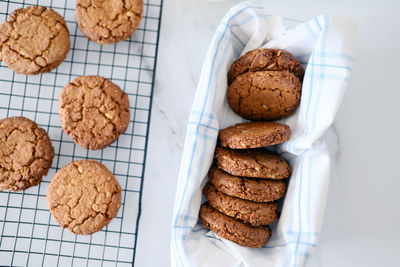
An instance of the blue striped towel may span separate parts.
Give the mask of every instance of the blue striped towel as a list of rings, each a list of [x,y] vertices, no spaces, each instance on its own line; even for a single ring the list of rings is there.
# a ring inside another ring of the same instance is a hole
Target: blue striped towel
[[[357,28],[354,22],[346,18],[326,15],[319,16],[307,22],[298,24],[290,30],[286,30],[283,18],[267,15],[265,4],[259,1],[242,2],[230,9],[218,26],[207,53],[198,86],[190,117],[178,181],[172,226],[171,245],[171,266],[303,266],[311,263],[319,237],[326,200],[330,170],[330,160],[327,146],[321,137],[333,121],[346,88],[354,63],[353,52]],[[207,171],[212,163],[218,130],[244,120],[232,112],[226,100],[227,82],[227,73],[233,61],[245,52],[259,47],[280,48],[290,51],[300,60],[306,70],[303,83],[301,103],[295,114],[282,121],[291,126],[292,136],[289,141],[279,147],[280,152],[289,160],[293,170],[279,221],[274,225],[271,239],[262,249],[255,249],[242,247],[222,238],[202,227],[198,222],[199,208],[203,200],[201,190],[207,180]]]

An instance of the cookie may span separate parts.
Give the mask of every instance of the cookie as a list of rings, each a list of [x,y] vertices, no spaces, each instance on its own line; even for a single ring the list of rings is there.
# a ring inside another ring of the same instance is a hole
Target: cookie
[[[277,200],[283,197],[285,193],[286,189],[286,185],[284,181],[280,180],[258,179],[252,179],[240,177],[233,176],[219,169],[215,166],[212,166],[209,171],[208,176],[210,182],[214,185],[216,189],[230,196],[237,197],[239,198],[256,202],[269,202]]]
[[[62,127],[66,134],[76,143],[86,149],[102,149],[108,146],[117,139],[127,129],[130,119],[129,102],[127,94],[116,85],[107,79],[100,76],[81,76],[66,85],[62,90],[59,99],[60,114]]]
[[[263,246],[269,239],[271,234],[271,229],[267,226],[262,226],[254,227],[236,220],[220,212],[213,208],[207,203],[206,203],[201,206],[199,216],[200,220],[205,227],[211,230],[223,238],[227,239],[240,245],[248,247],[259,248]]]
[[[43,176],[47,175],[48,171],[51,166],[54,155],[54,151],[47,133],[34,122],[24,117],[11,117],[0,120],[0,189],[12,191],[20,191],[39,184]]]
[[[240,116],[254,121],[263,120],[277,120],[291,115],[300,102],[302,84],[299,78],[287,71],[260,71],[256,72],[247,72],[237,77],[228,88],[227,99],[229,104],[234,112]]]
[[[142,16],[143,4],[143,0],[128,0],[124,1],[118,0],[77,0],[76,5],[76,17],[79,28],[90,40],[102,44],[109,44],[118,42],[129,38],[139,26]]]
[[[292,73],[301,80],[304,75],[304,71],[300,63],[293,54],[285,50],[279,49],[269,49],[265,48],[263,49],[256,49],[248,52],[235,61],[232,65],[228,73],[228,83],[231,84],[238,76],[247,72],[266,71],[288,71]]]
[[[247,122],[234,125],[227,128],[219,131],[219,139],[221,146],[236,149],[257,148],[261,147],[274,145],[282,143],[288,140],[290,136],[290,130],[289,126],[275,122]]]
[[[0,25],[0,59],[11,69],[20,74],[32,75],[40,73],[48,72],[57,67],[66,57],[70,49],[70,41],[69,32],[65,21],[62,16],[52,9],[48,9],[42,6],[32,6],[30,7],[17,9],[10,14],[8,20]]]
[[[291,169],[287,162],[283,158],[264,149],[238,150],[232,150],[220,147],[217,147],[215,154],[217,160],[217,164],[219,168],[232,175],[237,176],[273,179],[281,179],[289,177],[291,173]]]
[[[52,215],[60,226],[67,229],[76,234],[87,235],[99,231],[111,221],[116,216],[121,205],[121,187],[113,174],[102,164],[93,160],[79,160],[70,163],[58,171],[50,183],[46,197],[48,206]]]
[[[278,216],[277,211],[278,206],[276,202],[262,203],[258,203],[230,196],[218,191],[214,185],[210,183],[207,183],[203,190],[203,194],[211,206],[220,212],[224,214],[254,226],[267,225],[271,223],[276,220]]]

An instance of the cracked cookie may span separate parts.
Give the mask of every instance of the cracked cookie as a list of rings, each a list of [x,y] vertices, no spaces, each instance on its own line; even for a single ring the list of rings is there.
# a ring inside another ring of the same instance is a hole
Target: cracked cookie
[[[111,221],[116,216],[121,205],[121,187],[113,174],[102,164],[93,160],[79,160],[70,163],[58,171],[52,180],[49,186],[46,199],[50,210],[55,219],[60,226],[67,229],[76,234],[87,235],[99,231]]]
[[[259,71],[257,72],[248,72],[237,77],[229,87],[227,95],[228,102],[234,112],[243,117],[252,120],[277,120],[291,115],[300,102],[301,90],[301,80],[288,71]]]
[[[278,206],[276,202],[263,203],[259,203],[241,199],[227,195],[217,190],[213,184],[207,183],[203,190],[203,194],[207,200],[210,206],[211,206],[220,212],[224,214],[254,226],[267,225],[271,223],[276,220],[278,216],[277,211]]]
[[[282,143],[288,140],[290,136],[290,130],[289,126],[280,123],[274,122],[248,122],[244,123],[240,123],[229,127],[219,131],[219,139],[221,146],[236,149],[257,148],[261,147],[274,145]]]
[[[66,134],[77,144],[86,149],[102,149],[108,146],[117,139],[127,129],[130,118],[129,104],[128,95],[116,85],[104,77],[98,76],[81,76],[66,85],[60,93],[59,102],[61,122],[62,127]]]
[[[277,120],[291,115],[300,103],[302,80],[304,72],[300,64],[295,57],[288,52],[283,50],[271,49],[257,49],[247,53],[233,63],[228,74],[229,85],[227,96],[228,102],[234,112],[243,117],[254,121],[265,120]]]
[[[65,21],[62,16],[52,9],[48,9],[42,6],[32,6],[30,7],[17,9],[10,14],[8,20],[0,25],[0,59],[11,69],[20,74],[32,75],[40,73],[48,72],[57,67],[66,57],[70,48],[70,41],[69,32]]]
[[[271,234],[271,229],[267,226],[262,226],[254,227],[236,220],[220,212],[213,208],[207,203],[206,203],[201,206],[199,214],[199,218],[203,225],[207,228],[211,230],[223,238],[227,239],[238,244],[242,246],[258,248],[262,247],[269,239]]]
[[[232,175],[238,176],[258,178],[277,179],[277,180],[289,177],[291,173],[291,169],[287,162],[280,156],[272,153],[262,148],[246,150],[232,150],[220,147],[217,147],[215,154],[217,160],[217,164],[219,168]]]
[[[45,131],[32,121],[23,117],[11,117],[0,120],[0,189],[15,191],[24,190],[32,186],[38,185],[41,181],[43,176],[47,175],[48,171],[51,166],[54,155],[54,150],[51,144],[49,137]]]
[[[142,16],[143,4],[143,0],[77,0],[76,5],[76,17],[78,25],[82,32],[92,41],[102,44],[109,44],[118,42],[129,38],[139,26]]]
[[[293,54],[287,51],[280,49],[270,49],[265,48],[261,49],[256,49],[248,52],[235,61],[232,65],[228,73],[228,84],[231,84],[238,76],[247,72],[253,72],[266,70],[271,71],[282,71],[286,70],[292,73],[301,80],[304,75],[304,71],[300,63]]]
[[[286,190],[286,185],[283,180],[253,179],[233,176],[219,169],[215,166],[212,166],[209,171],[208,176],[210,182],[214,185],[216,189],[230,196],[237,197],[239,198],[256,202],[269,202],[277,200],[283,197]]]

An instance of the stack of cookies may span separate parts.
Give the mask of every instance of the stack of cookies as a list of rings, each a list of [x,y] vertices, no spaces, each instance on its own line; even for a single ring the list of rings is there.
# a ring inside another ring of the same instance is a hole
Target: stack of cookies
[[[238,115],[255,121],[242,123],[224,129],[219,132],[219,144],[215,151],[215,162],[211,167],[208,174],[209,181],[203,189],[203,194],[208,201],[201,206],[199,217],[204,226],[221,236],[242,246],[260,248],[269,240],[271,233],[269,225],[278,218],[278,205],[276,201],[284,196],[286,189],[285,179],[291,175],[291,168],[285,159],[280,156],[269,151],[264,147],[270,147],[287,141],[290,137],[290,126],[270,121],[283,118],[292,114],[300,102],[302,76],[304,72],[301,65],[293,55],[286,51],[274,49],[258,49],[249,52],[234,62],[228,74],[228,101],[231,107]]]

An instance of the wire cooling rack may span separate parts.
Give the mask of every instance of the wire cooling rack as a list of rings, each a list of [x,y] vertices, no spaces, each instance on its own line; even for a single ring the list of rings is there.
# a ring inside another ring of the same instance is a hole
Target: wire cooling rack
[[[55,150],[55,155],[52,166],[48,174],[39,185],[22,192],[0,192],[0,265],[16,266],[131,266],[134,261],[141,200],[142,182],[144,171],[154,76],[157,52],[162,0],[144,0],[143,18],[140,26],[130,39],[117,44],[102,46],[88,40],[80,31],[75,21],[75,1],[43,0],[33,1],[0,1],[0,24],[15,9],[32,5],[41,5],[53,8],[65,18],[71,35],[71,50],[63,63],[50,73],[32,76],[19,75],[7,68],[4,63],[0,63],[0,118],[15,116],[24,116],[33,120],[48,132]],[[52,217],[46,203],[46,196],[49,183],[56,172],[71,161],[86,158],[98,160],[108,167],[115,175],[122,187],[122,205],[117,216],[101,231],[88,236],[75,235],[60,227]],[[131,120],[127,131],[111,146],[101,151],[88,151],[74,144],[63,132],[60,126],[58,107],[58,98],[60,91],[66,83],[81,75],[99,75],[109,78],[123,89],[129,95],[131,115]]]

